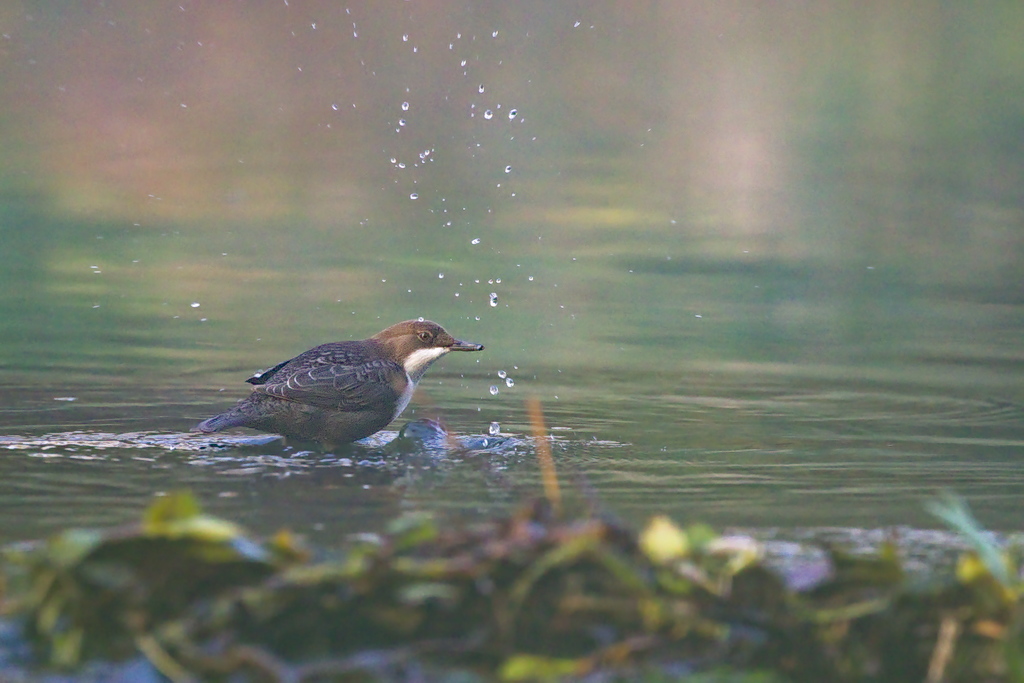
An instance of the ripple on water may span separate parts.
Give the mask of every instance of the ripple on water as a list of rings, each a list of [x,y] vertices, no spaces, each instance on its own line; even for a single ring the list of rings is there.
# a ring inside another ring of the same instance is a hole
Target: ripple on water
[[[281,439],[276,436],[247,437],[243,436],[227,436],[212,442],[208,435],[174,434],[151,432],[132,432],[116,434],[102,432],[73,431],[47,434],[39,437],[28,437],[0,435],[0,449],[17,450],[30,450],[37,449],[41,451],[67,454],[83,448],[99,451],[111,449],[156,449],[174,451],[199,451],[217,448],[264,445]]]
[[[391,456],[400,446],[403,453],[418,452],[446,457],[468,450],[498,453],[512,449],[516,438],[492,434],[487,437],[465,437],[446,434],[442,428],[435,441],[427,438],[399,439],[400,433],[385,430],[345,448],[346,455],[296,448],[287,444],[282,437],[274,435],[217,435],[214,439],[205,434],[142,432],[113,433],[82,431],[52,433],[37,437],[0,436],[0,449],[25,452],[26,457],[47,459],[98,460],[121,457],[127,453],[131,459],[156,462],[160,452],[181,452],[189,454],[188,465],[218,467],[220,474],[237,475],[258,473],[291,472],[324,467],[385,467],[390,465]],[[154,452],[152,456],[141,455],[146,451]]]

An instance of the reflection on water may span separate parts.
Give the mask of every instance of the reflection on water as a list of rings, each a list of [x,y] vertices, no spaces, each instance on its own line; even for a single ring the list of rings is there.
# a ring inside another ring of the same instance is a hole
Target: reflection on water
[[[1022,9],[1012,2],[979,12],[958,5],[786,7],[666,2],[641,11],[615,3],[478,3],[472,13],[435,13],[405,2],[352,8],[316,1],[251,7],[141,3],[3,15],[0,119],[0,367],[0,532],[4,539],[35,537],[69,524],[108,524],[133,519],[155,492],[194,488],[209,508],[269,533],[282,525],[332,538],[416,506],[473,516],[493,512],[540,490],[523,399],[541,399],[564,483],[580,507],[594,501],[631,520],[659,511],[716,523],[763,526],[930,524],[920,500],[948,487],[966,495],[984,523],[1004,530],[1024,523],[1019,459],[1024,445],[1024,198]],[[488,348],[470,363],[438,362],[402,419],[435,418],[460,437],[490,437],[495,423],[509,447],[396,453],[375,442],[364,457],[323,457],[230,435],[215,444],[186,433],[193,424],[244,397],[250,374],[322,342],[365,338],[393,321],[425,316]]]

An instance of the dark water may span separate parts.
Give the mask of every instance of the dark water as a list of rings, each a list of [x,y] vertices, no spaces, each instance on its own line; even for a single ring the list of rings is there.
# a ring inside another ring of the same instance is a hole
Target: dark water
[[[323,540],[374,526],[403,510],[426,508],[469,517],[497,512],[540,489],[524,398],[541,399],[563,483],[574,506],[592,498],[631,521],[658,512],[725,525],[764,527],[934,525],[920,503],[943,488],[963,493],[985,525],[1007,531],[1024,526],[1024,73],[1024,12],[1016,5],[844,8],[681,3],[639,11],[632,5],[478,4],[450,13],[397,1],[358,9],[325,2],[251,7],[118,3],[59,12],[29,3],[1,14],[0,193],[0,540],[38,537],[68,525],[106,525],[134,519],[155,493],[190,487],[210,509],[268,533],[284,525]],[[353,453],[301,454],[282,445],[189,436],[188,428],[245,395],[244,378],[321,342],[365,337],[394,322],[418,315],[488,349],[446,358],[430,371],[402,419],[439,418],[457,435],[484,435],[497,422],[504,442],[474,453],[384,455],[379,442]]]

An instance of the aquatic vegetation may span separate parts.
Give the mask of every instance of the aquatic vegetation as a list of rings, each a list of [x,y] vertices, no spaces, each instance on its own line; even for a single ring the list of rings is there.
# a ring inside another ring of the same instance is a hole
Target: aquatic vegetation
[[[933,504],[934,511],[971,539],[975,547],[960,558],[954,574],[924,582],[907,579],[896,546],[888,543],[872,555],[853,555],[828,547],[828,572],[796,589],[765,563],[760,544],[746,537],[723,537],[700,523],[682,527],[665,517],[655,517],[638,533],[606,518],[561,519],[545,497],[504,518],[454,528],[422,513],[393,520],[385,534],[362,534],[342,549],[313,551],[285,532],[259,541],[233,523],[203,514],[189,493],[175,493],[155,501],[138,525],[104,531],[67,531],[47,541],[6,549],[4,614],[32,647],[27,668],[75,669],[96,661],[151,666],[173,681],[222,679],[259,681],[400,679],[413,668],[431,680],[458,673],[468,680],[546,680],[595,676],[665,680],[702,672],[707,680],[851,681],[856,680],[1022,680],[1019,558],[989,543],[961,501],[951,498]]]

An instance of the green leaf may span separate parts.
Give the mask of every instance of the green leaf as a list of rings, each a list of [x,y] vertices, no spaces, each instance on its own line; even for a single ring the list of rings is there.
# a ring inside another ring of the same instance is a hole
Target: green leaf
[[[501,667],[499,674],[500,680],[511,681],[534,681],[555,680],[576,674],[584,668],[579,661],[571,659],[550,658],[530,655],[514,655],[506,660]]]
[[[69,568],[75,566],[86,556],[101,544],[104,540],[103,532],[92,530],[68,530],[52,538],[44,547],[46,558],[53,566],[61,568]]]
[[[926,502],[925,506],[928,511],[965,537],[974,549],[992,576],[1005,586],[1009,586],[1010,578],[1005,556],[986,534],[981,526],[973,516],[964,500],[951,492],[944,492],[939,499]]]
[[[402,516],[390,523],[387,527],[387,531],[396,549],[403,550],[418,546],[435,539],[439,533],[433,516],[428,513],[411,513]]]
[[[446,602],[454,602],[458,599],[460,592],[457,588],[448,584],[437,582],[423,582],[421,583],[414,583],[400,587],[397,592],[397,599],[404,604],[416,606],[421,605],[431,600],[436,600]]]
[[[145,512],[143,518],[143,526],[149,532],[161,529],[169,525],[199,516],[201,511],[198,502],[191,493],[183,491],[177,491],[161,497],[154,501]]]

